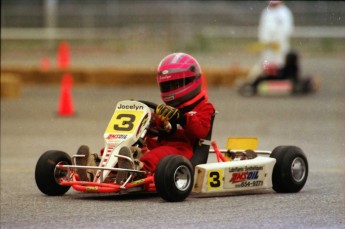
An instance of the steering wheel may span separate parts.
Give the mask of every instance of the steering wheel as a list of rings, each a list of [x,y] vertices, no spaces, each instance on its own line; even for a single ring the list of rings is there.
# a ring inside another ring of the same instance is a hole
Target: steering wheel
[[[168,131],[168,130],[160,128],[156,130],[150,128],[148,131],[149,134],[156,136],[167,136],[171,135],[175,133],[177,129],[177,124],[172,122],[169,122],[171,126],[171,130]],[[146,105],[151,108],[154,112],[155,115],[156,109],[158,105],[152,102],[142,100],[138,100],[138,102],[144,103]]]

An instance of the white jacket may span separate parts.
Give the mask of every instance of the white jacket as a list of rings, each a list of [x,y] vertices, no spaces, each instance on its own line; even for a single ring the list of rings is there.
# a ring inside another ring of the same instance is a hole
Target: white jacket
[[[266,49],[263,53],[263,61],[267,61],[271,63],[280,65],[283,64],[286,55],[290,48],[289,41],[293,31],[294,24],[293,20],[293,16],[291,12],[288,7],[283,4],[281,4],[275,7],[269,7],[265,8],[261,14],[259,23],[258,34],[259,41],[263,44],[275,43],[279,45],[279,50]]]

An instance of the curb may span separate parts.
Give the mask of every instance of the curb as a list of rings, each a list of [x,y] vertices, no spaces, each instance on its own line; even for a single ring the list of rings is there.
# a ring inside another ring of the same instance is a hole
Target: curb
[[[1,67],[1,79],[5,75],[15,75],[24,84],[60,84],[63,73],[68,73],[72,74],[74,83],[76,85],[133,85],[142,85],[144,86],[156,84],[156,74],[155,69],[151,68],[99,68],[95,69],[81,68],[70,68],[63,70],[54,69],[45,71],[37,67],[21,67],[15,66],[11,67]],[[207,77],[207,85],[218,86],[232,86],[237,79],[244,77],[248,74],[248,70],[236,66],[227,69],[217,68],[205,68],[204,71]]]

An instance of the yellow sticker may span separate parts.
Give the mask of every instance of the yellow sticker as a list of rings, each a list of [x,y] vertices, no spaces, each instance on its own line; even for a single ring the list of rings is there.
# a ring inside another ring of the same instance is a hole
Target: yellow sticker
[[[113,133],[130,134],[134,132],[136,130],[142,115],[143,115],[144,111],[126,110],[115,110],[115,111],[106,129],[105,133]]]
[[[207,181],[208,190],[217,190],[222,188],[223,182],[223,170],[210,170],[212,171],[208,171],[208,183]]]
[[[85,189],[87,191],[97,191],[99,187],[97,186],[86,186]]]

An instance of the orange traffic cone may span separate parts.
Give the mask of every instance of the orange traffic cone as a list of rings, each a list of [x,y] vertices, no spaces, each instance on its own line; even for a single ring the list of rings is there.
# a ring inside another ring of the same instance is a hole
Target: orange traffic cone
[[[58,49],[57,56],[57,60],[58,68],[62,70],[68,68],[70,64],[70,51],[69,44],[67,42],[63,41],[64,42],[60,42]]]
[[[58,115],[61,116],[70,116],[74,115],[74,111],[72,97],[71,91],[73,83],[73,78],[71,74],[70,74],[67,73],[63,75],[61,83],[61,91],[59,104],[58,111]]]

